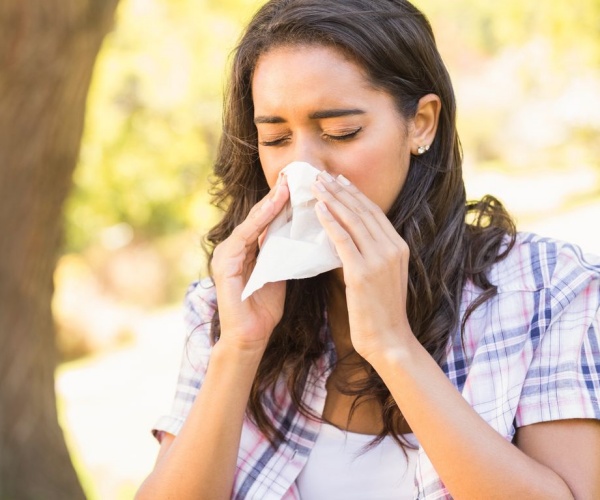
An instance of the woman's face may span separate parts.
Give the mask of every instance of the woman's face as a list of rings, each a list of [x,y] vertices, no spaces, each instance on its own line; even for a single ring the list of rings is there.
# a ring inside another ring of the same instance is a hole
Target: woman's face
[[[389,210],[401,190],[407,175],[411,149],[410,132],[411,126],[402,119],[391,96],[383,91],[374,89],[359,66],[334,49],[322,46],[285,46],[270,50],[258,59],[252,83],[256,125],[258,132],[259,156],[269,187],[276,183],[280,170],[292,161],[305,161],[334,175],[342,174],[352,182],[385,212]]]

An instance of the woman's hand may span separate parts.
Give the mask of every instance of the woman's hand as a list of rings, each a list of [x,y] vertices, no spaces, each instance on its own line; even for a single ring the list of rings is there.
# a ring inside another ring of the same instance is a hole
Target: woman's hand
[[[221,327],[221,337],[219,341],[244,350],[254,351],[262,355],[271,333],[282,317],[285,297],[286,282],[268,283],[241,302],[241,294],[255,265],[259,239],[275,216],[281,211],[290,196],[285,177],[281,176],[277,184],[266,197],[254,206],[245,220],[233,230],[232,234],[215,248],[212,264],[213,276],[215,282]]]
[[[342,262],[351,338],[354,349],[368,361],[374,356],[392,350],[402,349],[408,341],[414,340],[406,313],[409,251],[408,246],[396,231],[380,208],[341,175],[336,179],[323,171],[312,189],[318,201],[316,209],[319,219],[334,244]]]

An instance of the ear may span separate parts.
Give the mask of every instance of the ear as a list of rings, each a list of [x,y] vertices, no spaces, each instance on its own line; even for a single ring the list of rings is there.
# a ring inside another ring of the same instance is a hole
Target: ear
[[[439,116],[441,109],[441,99],[435,94],[427,94],[420,99],[418,105],[412,124],[411,131],[411,154],[416,155],[423,154],[419,150],[420,147],[425,147],[427,151],[434,140],[439,120]]]

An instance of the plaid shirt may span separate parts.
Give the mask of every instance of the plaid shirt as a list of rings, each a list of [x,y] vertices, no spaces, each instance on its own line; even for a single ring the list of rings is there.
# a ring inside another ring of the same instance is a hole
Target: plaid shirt
[[[512,440],[517,427],[544,421],[577,418],[600,419],[600,259],[588,255],[584,257],[578,247],[529,234],[518,234],[517,244],[506,259],[493,267],[489,275],[490,281],[498,287],[498,294],[475,310],[467,322],[463,343],[458,330],[449,345],[447,360],[442,368],[453,384],[481,417],[507,440]],[[246,419],[243,426],[233,493],[234,499],[300,499],[295,481],[307,460],[320,428],[320,423],[304,416],[296,410],[282,380],[271,399],[269,392],[265,396],[265,410],[287,439],[275,450],[252,422]],[[210,322],[216,306],[215,290],[210,279],[190,286],[186,298],[186,317],[189,333],[171,415],[160,418],[154,430],[156,436],[162,431],[176,435],[181,428],[204,378],[211,353]],[[327,351],[312,368],[306,381],[303,400],[311,408],[321,415],[326,397],[325,383],[335,361],[335,352],[327,328],[323,327],[320,333],[327,341]],[[413,497],[427,500],[451,498],[422,448],[419,452]],[[462,312],[481,292],[469,282],[462,293]]]

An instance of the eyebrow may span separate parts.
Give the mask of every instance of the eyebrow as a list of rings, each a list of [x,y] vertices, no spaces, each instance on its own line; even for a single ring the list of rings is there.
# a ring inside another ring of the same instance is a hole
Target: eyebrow
[[[329,110],[325,110],[317,111],[309,115],[309,119],[313,120],[318,119],[323,119],[365,114],[365,111],[360,109],[331,109]],[[277,116],[258,116],[254,118],[254,124],[278,124],[287,122],[284,118]]]

